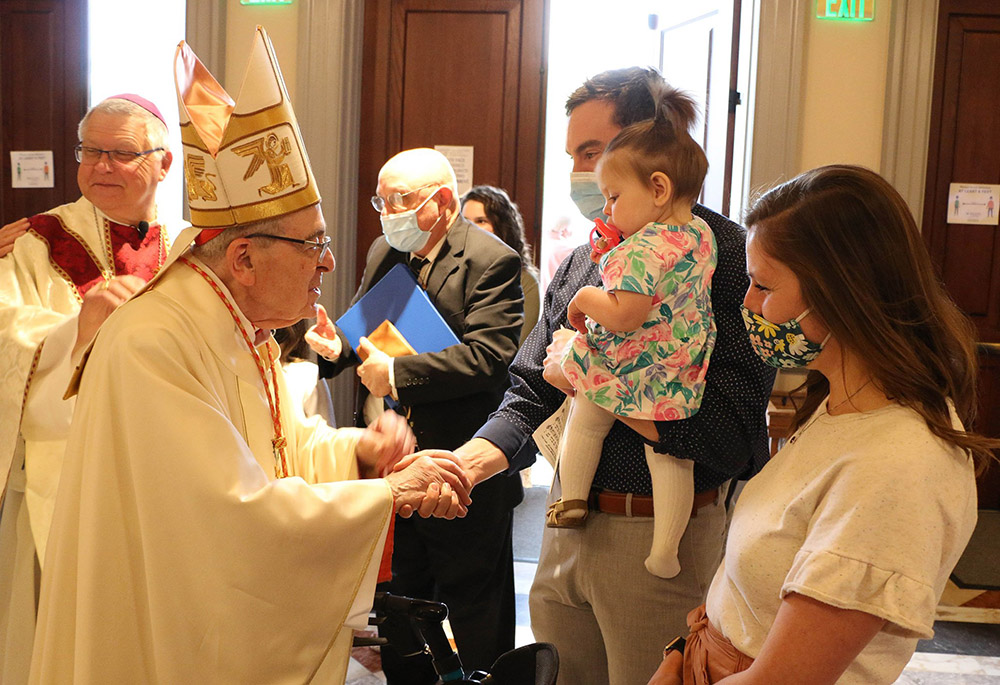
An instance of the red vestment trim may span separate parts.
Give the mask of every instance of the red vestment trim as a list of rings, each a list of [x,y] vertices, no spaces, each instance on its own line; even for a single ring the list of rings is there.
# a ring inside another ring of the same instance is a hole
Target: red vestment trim
[[[390,512],[390,522],[380,562],[377,578],[377,583],[382,583],[391,581],[392,577],[392,571],[391,566],[394,542],[395,517],[394,513]]]
[[[166,260],[160,224],[151,224],[145,236],[141,240],[135,227],[116,223],[106,219],[101,219],[100,233],[105,252],[111,263],[111,272],[107,273],[92,249],[57,216],[48,214],[39,214],[29,218],[31,231],[47,243],[50,262],[55,270],[68,282],[74,286],[81,298],[90,288],[117,275],[133,274],[147,281],[153,277]]]

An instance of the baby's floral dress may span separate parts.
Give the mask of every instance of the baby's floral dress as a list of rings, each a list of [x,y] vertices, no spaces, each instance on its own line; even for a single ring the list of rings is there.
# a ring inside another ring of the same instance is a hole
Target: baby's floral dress
[[[702,219],[696,217],[684,226],[650,223],[603,256],[599,266],[605,291],[628,291],[652,296],[652,302],[647,318],[638,330],[629,332],[610,331],[588,318],[586,336],[578,333],[562,359],[562,369],[574,388],[596,404],[618,416],[655,420],[673,420],[686,418],[698,411],[704,391],[705,377],[716,336],[711,304],[711,279],[717,262],[717,250],[713,232]]]

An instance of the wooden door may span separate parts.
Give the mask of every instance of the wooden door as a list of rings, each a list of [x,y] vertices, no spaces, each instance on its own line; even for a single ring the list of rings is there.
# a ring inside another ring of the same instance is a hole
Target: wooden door
[[[362,68],[361,139],[359,163],[357,273],[360,280],[368,247],[381,232],[378,216],[368,203],[377,186],[377,174],[383,163],[398,151],[415,147],[442,145],[474,146],[473,184],[493,184],[506,189],[521,208],[530,244],[539,244],[542,131],[544,106],[543,41],[544,0],[373,0],[365,5],[364,51]]]
[[[1000,438],[1000,228],[994,226],[951,224],[946,223],[949,183],[1000,184],[1000,8],[995,0],[940,0],[923,231],[934,261],[955,302],[975,321],[981,343],[980,401],[977,431]],[[994,464],[979,483],[980,508],[1000,509],[1000,466]]]
[[[3,145],[0,160],[0,219],[4,223],[43,211],[78,198],[80,194],[76,181],[77,164],[72,149],[78,142],[76,128],[87,107],[87,41],[86,0],[0,0],[0,139]],[[12,188],[10,151],[52,150],[54,188]]]

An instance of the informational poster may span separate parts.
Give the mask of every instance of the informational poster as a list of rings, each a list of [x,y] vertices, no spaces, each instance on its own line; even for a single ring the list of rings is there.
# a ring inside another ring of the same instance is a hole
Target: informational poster
[[[54,177],[53,154],[51,150],[44,151],[10,151],[12,188],[54,188]]]
[[[997,206],[1000,201],[1000,185],[961,183],[950,183],[949,188],[949,195],[947,209],[947,223],[958,224],[998,225]]]
[[[473,185],[473,174],[474,146],[435,145],[435,149],[447,157],[455,171],[459,195],[464,195]]]

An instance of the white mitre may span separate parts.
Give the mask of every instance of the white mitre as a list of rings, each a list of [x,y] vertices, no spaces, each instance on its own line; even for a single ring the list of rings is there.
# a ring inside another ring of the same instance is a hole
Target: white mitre
[[[175,58],[175,74],[184,156],[185,177],[192,225],[204,230],[195,241],[201,244],[226,228],[284,215],[317,203],[320,198],[300,132],[271,42],[263,27],[258,26],[244,79],[236,102],[231,98],[185,42],[179,43]]]

